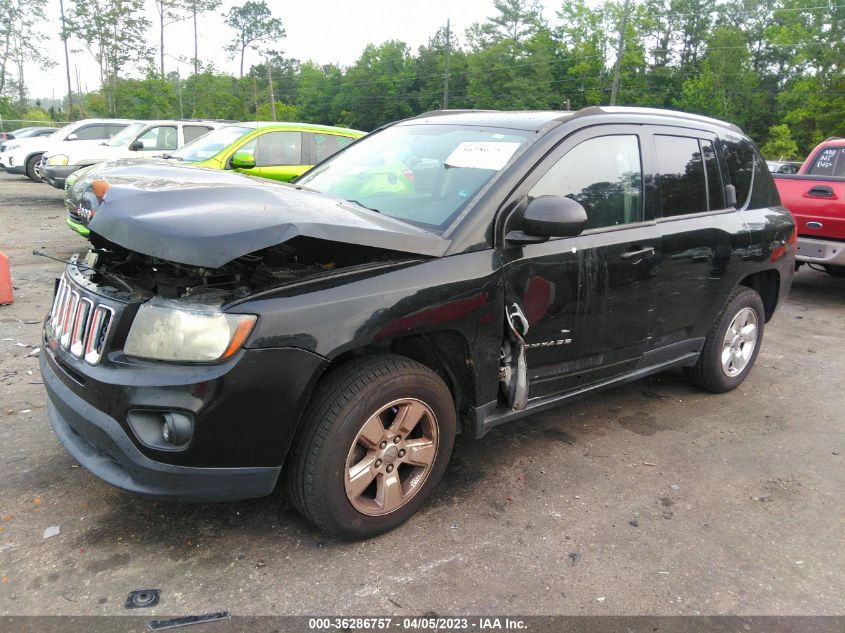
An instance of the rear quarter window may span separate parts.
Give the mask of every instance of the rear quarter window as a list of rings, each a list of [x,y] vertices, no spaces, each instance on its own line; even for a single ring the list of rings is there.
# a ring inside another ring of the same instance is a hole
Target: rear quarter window
[[[780,206],[780,198],[773,177],[764,160],[756,149],[752,149],[754,162],[754,168],[752,189],[749,204],[749,208],[760,208],[776,206]]]
[[[730,182],[736,188],[737,208],[744,208],[748,202],[754,171],[754,151],[750,143],[731,140],[726,140],[721,143],[724,157],[727,165]]]
[[[761,155],[752,142],[746,139],[731,139],[722,141],[722,150],[726,160],[730,181],[736,187],[737,203],[737,208],[761,208],[780,205],[780,199],[771,172]]]

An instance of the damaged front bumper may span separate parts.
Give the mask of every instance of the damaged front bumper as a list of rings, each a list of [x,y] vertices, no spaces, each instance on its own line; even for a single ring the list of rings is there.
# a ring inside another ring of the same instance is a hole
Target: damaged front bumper
[[[110,485],[135,493],[154,497],[198,501],[220,501],[264,496],[270,494],[275,486],[281,466],[265,467],[209,468],[183,466],[159,462],[149,458],[135,446],[127,433],[115,419],[92,406],[62,382],[54,359],[48,353],[41,356],[41,370],[48,396],[48,415],[55,433],[62,444],[75,460],[93,474]]]
[[[199,501],[233,500],[267,495],[273,490],[311,390],[327,362],[323,357],[298,348],[243,348],[225,362],[193,363],[146,361],[125,356],[123,348],[138,305],[95,293],[77,277],[69,274],[64,281],[80,298],[76,306],[88,301],[89,310],[80,309],[78,318],[92,324],[86,340],[96,334],[101,348],[82,350],[76,345],[80,328],[71,328],[72,336],[56,336],[50,315],[46,320],[40,365],[48,398],[48,414],[56,434],[69,453],[85,468],[111,485],[136,493],[155,497]],[[189,439],[182,444],[168,445],[163,441],[162,421],[177,415],[191,423]],[[97,314],[111,313],[111,321],[98,329]]]

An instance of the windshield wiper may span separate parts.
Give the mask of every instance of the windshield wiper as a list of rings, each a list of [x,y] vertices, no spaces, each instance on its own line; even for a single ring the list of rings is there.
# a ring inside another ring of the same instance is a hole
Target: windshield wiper
[[[348,201],[353,203],[361,207],[366,209],[377,213],[382,213],[378,209],[370,207],[364,204],[357,200],[351,199],[347,199]]]
[[[184,160],[182,157],[166,153],[160,155],[161,158],[168,159],[174,159],[179,161],[183,161]]]

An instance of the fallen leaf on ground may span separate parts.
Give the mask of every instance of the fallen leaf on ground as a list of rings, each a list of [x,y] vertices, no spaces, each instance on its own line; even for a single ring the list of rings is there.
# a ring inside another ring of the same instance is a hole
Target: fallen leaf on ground
[[[56,536],[60,534],[60,526],[50,526],[44,530],[43,535],[43,539],[48,539],[52,537]]]

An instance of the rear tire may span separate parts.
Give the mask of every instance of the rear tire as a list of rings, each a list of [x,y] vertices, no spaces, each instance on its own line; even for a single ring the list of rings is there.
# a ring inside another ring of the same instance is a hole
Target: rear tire
[[[304,415],[303,428],[291,454],[287,475],[287,486],[290,498],[298,511],[320,529],[344,539],[368,538],[395,528],[413,515],[429,497],[443,475],[453,448],[456,425],[454,402],[447,386],[436,373],[418,362],[394,354],[377,354],[352,360],[328,375],[318,387]]]
[[[33,182],[42,182],[42,177],[41,179],[39,164],[42,158],[42,154],[39,154],[28,158],[25,166],[26,174]]]
[[[685,369],[685,373],[692,383],[702,388],[715,393],[722,393],[732,390],[742,383],[750,372],[759,352],[763,336],[765,315],[762,301],[758,293],[752,289],[744,286],[739,286],[733,291],[706,338],[701,354],[695,366]]]

